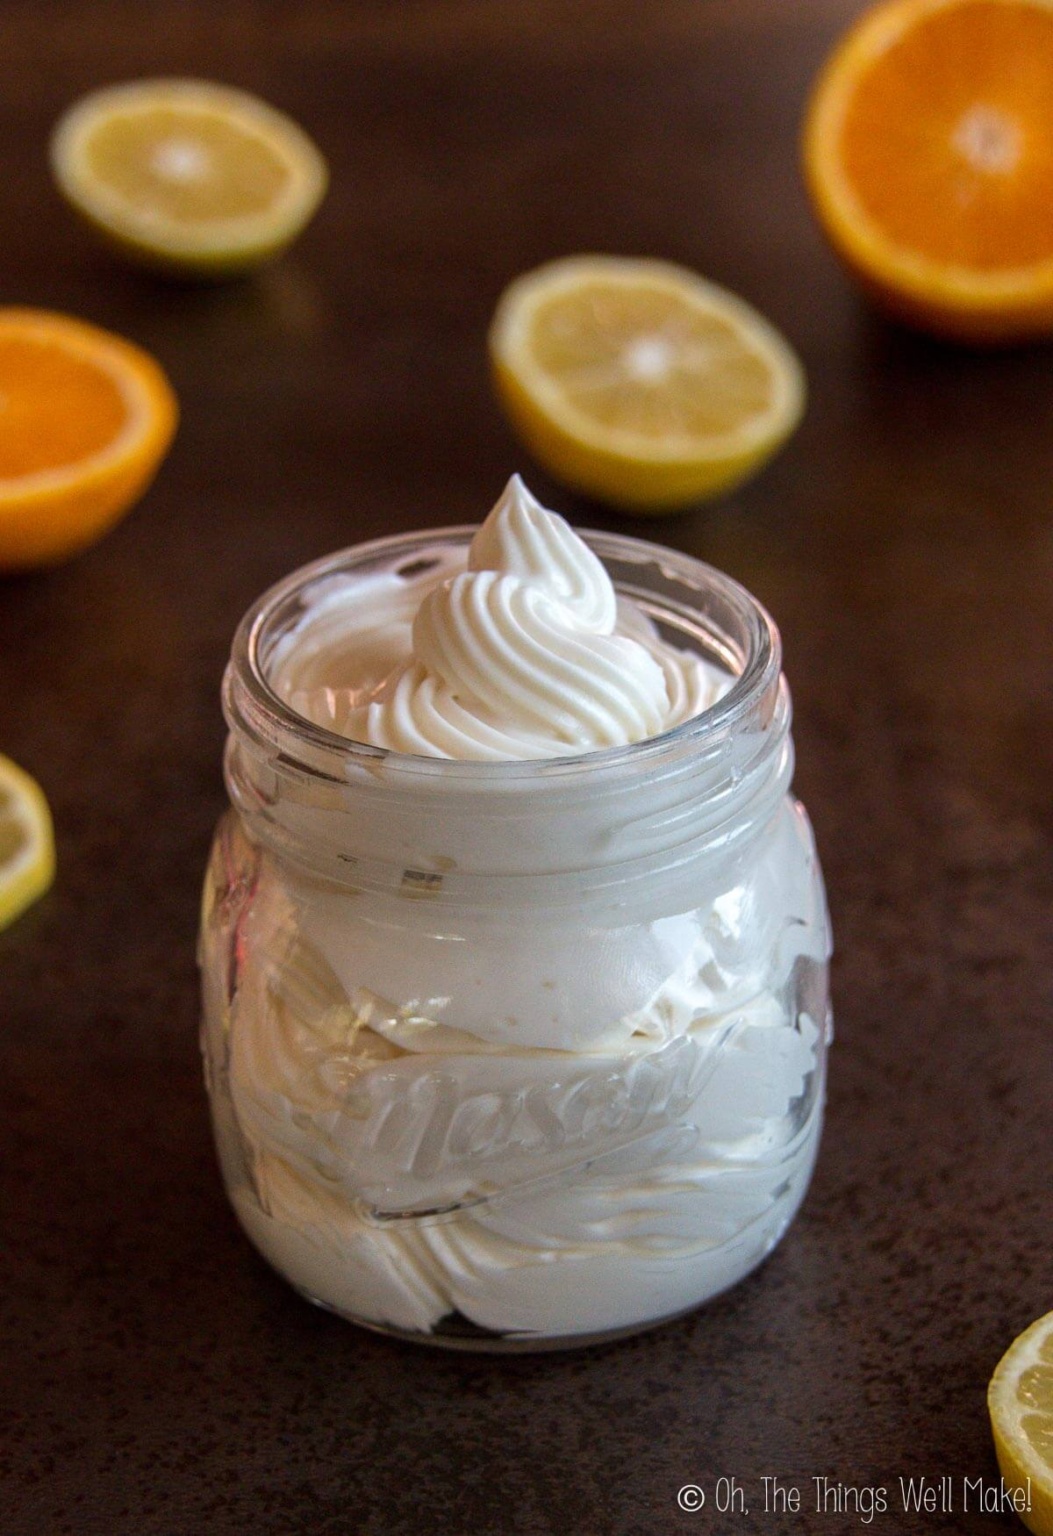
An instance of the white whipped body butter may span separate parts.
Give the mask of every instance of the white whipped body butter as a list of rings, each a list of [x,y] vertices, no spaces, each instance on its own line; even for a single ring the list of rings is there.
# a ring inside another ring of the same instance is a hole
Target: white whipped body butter
[[[205,1061],[221,1163],[235,1211],[257,1247],[301,1292],[347,1317],[384,1331],[465,1348],[538,1348],[589,1342],[677,1316],[739,1280],[777,1244],[802,1199],[814,1162],[823,1108],[829,933],[821,878],[805,812],[791,796],[790,710],[775,627],[750,596],[722,574],[667,549],[614,535],[578,535],[513,479],[483,525],[377,541],[315,563],[267,593],[242,621],[224,684],[231,811],[219,827],[206,882],[202,939]]]

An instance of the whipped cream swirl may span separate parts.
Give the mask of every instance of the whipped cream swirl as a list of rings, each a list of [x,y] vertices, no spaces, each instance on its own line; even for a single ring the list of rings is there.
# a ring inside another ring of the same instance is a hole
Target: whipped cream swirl
[[[699,657],[668,647],[646,617],[618,600],[603,564],[562,518],[544,509],[515,475],[470,544],[467,568],[428,589],[411,624],[410,653],[365,698],[335,712],[330,689],[326,725],[339,716],[339,730],[348,737],[399,752],[461,759],[506,760],[555,757],[633,743],[654,736],[695,715],[712,703],[720,685]]]

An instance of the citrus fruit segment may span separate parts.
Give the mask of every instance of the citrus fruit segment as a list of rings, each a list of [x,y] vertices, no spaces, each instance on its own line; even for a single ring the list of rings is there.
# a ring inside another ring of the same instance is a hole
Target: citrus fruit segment
[[[581,255],[552,262],[516,279],[501,296],[490,330],[489,345],[497,390],[512,423],[538,460],[564,482],[614,505],[641,512],[671,511],[727,490],[761,466],[797,425],[804,403],[804,374],[794,352],[776,330],[742,299],[686,269],[660,260]]]
[[[250,94],[218,84],[196,80],[162,79],[126,83],[97,91],[75,103],[56,124],[51,143],[51,164],[58,186],[70,203],[97,228],[129,253],[161,267],[190,274],[222,276],[249,269],[284,248],[304,227],[323,197],[328,180],[325,159],[295,121]]]
[[[38,784],[12,761],[0,754],[0,930],[7,926],[48,889],[54,877],[55,857],[51,817],[45,797]]]
[[[1022,1521],[1037,1536],[1053,1536],[1053,1311],[1036,1321],[1014,1341],[995,1369],[988,1390],[988,1403],[998,1464],[1007,1486],[1024,1491],[1020,1504],[1029,1499],[1030,1508],[1017,1507]]]
[[[1053,332],[1053,218],[1048,190],[1053,167],[1053,0],[888,0],[865,13],[834,49],[813,87],[802,140],[805,177],[817,217],[835,250],[870,293],[900,318],[933,332],[972,342],[1012,341]]]
[[[122,338],[77,319],[48,311],[0,306],[0,570],[26,568],[67,558],[97,539],[133,505],[152,478],[172,439],[178,414],[175,396],[161,368],[146,352]]]

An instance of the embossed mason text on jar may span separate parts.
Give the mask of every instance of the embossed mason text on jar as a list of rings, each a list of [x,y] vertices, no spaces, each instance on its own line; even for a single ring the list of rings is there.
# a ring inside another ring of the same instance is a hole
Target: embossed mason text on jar
[[[667,1320],[702,1303],[752,1270],[780,1240],[805,1194],[819,1141],[827,1040],[829,924],[808,818],[791,794],[790,704],[775,626],[745,590],[712,568],[661,547],[609,534],[581,535],[615,584],[620,632],[642,637],[655,656],[699,657],[714,685],[703,708],[645,740],[528,760],[455,760],[358,742],[298,708],[306,678],[331,703],[342,663],[333,647],[346,619],[377,600],[405,626],[428,595],[456,584],[474,530],[450,529],[364,544],[297,572],[256,603],[239,628],[224,686],[230,810],[219,826],[206,879],[201,945],[206,1073],[222,1170],[234,1209],[252,1242],[303,1294],[354,1321],[401,1336],[462,1348],[527,1349],[586,1343]],[[390,636],[382,623],[359,637],[387,665]]]

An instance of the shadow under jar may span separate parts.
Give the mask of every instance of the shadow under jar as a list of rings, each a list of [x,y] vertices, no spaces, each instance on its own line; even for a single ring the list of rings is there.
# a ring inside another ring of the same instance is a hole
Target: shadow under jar
[[[780,1240],[805,1194],[819,1142],[829,1022],[827,972],[830,941],[822,880],[805,811],[791,795],[790,704],[775,626],[746,590],[712,568],[652,544],[609,534],[584,534],[616,585],[675,647],[696,650],[729,678],[716,705],[661,736],[625,747],[536,762],[470,762],[396,754],[341,738],[291,711],[273,687],[275,657],[295,647],[299,624],[333,582],[438,567],[471,539],[470,528],[378,540],[305,567],[263,596],[239,626],[224,684],[230,810],[220,822],[206,876],[201,944],[206,1075],[222,1172],[236,1213],[257,1249],[305,1296],[360,1324],[396,1336],[463,1349],[524,1350],[587,1344],[650,1326],[696,1307],[748,1274]]]

